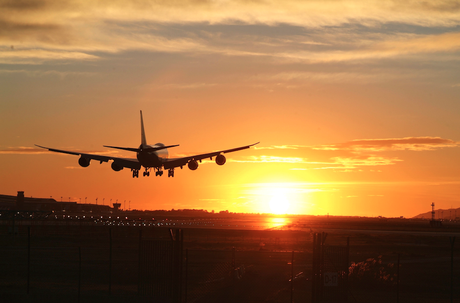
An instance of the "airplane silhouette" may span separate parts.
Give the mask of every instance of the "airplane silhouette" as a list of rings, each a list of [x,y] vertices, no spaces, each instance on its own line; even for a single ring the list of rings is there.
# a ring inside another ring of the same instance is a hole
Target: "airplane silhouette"
[[[137,159],[131,158],[123,158],[100,155],[61,150],[37,145],[36,146],[50,151],[80,156],[78,162],[81,167],[89,167],[91,160],[106,162],[113,160],[111,167],[114,171],[120,171],[124,168],[131,169],[133,178],[139,177],[139,170],[144,166],[143,176],[149,176],[152,168],[155,170],[155,176],[163,176],[163,169],[168,170],[168,177],[174,177],[174,169],[178,167],[183,168],[186,164],[190,170],[195,170],[199,167],[198,160],[200,164],[203,159],[215,157],[215,161],[218,165],[222,165],[226,163],[226,158],[223,154],[250,148],[260,142],[253,144],[235,148],[196,155],[178,158],[168,158],[168,149],[180,145],[170,145],[166,146],[160,142],[153,145],[148,145],[146,139],[143,120],[142,111],[140,111],[141,125],[141,143],[139,147],[135,148],[111,146],[104,146],[104,147],[129,151],[136,152]]]

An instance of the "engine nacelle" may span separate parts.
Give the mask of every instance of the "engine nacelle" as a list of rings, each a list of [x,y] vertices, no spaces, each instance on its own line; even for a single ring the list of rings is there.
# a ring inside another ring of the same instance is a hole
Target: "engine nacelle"
[[[198,162],[195,160],[190,160],[188,163],[188,168],[191,170],[196,170],[198,167]]]
[[[222,154],[218,154],[220,155],[216,156],[215,160],[216,164],[220,165],[224,165],[226,162],[226,157]]]
[[[79,165],[82,167],[88,167],[90,164],[90,160],[92,159],[88,159],[82,156],[81,156],[78,161]]]
[[[112,161],[111,168],[115,171],[121,171],[123,168],[124,167],[118,164],[114,161],[113,163]]]

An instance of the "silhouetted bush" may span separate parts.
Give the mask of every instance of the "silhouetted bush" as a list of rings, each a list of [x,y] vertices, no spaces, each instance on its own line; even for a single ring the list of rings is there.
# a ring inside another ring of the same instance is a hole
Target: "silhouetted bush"
[[[354,282],[359,283],[377,285],[392,285],[396,284],[396,267],[394,263],[386,263],[386,264],[382,262],[382,257],[381,255],[376,258],[370,258],[364,261],[358,262],[357,263],[353,262],[349,268],[349,280],[352,284]]]

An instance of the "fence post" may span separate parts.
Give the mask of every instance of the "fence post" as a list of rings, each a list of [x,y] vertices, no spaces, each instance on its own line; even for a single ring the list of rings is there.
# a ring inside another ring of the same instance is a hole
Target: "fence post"
[[[187,298],[188,282],[188,264],[189,260],[188,253],[188,249],[186,249],[185,262],[185,292],[184,296],[185,298],[184,302],[186,303],[187,302]]]
[[[30,226],[28,226],[27,231],[28,229],[27,252],[27,294],[29,294],[30,290],[30,259],[31,243],[30,245],[31,233]],[[14,233],[14,227],[13,228],[13,235]],[[13,219],[14,221],[14,216]],[[14,224],[12,225],[14,226]]]
[[[232,258],[231,262],[232,270],[232,281],[235,282],[235,271],[236,267],[235,256],[235,247],[232,247]]]
[[[290,287],[291,297],[291,301],[289,302],[293,303],[294,301],[293,296],[294,274],[294,251],[292,251],[291,264],[291,283]]]
[[[138,296],[140,295],[141,273],[141,257],[142,239],[142,229],[139,229],[139,239],[138,256]]]
[[[397,265],[397,303],[399,303],[399,290],[400,278],[399,274],[400,262],[400,255],[398,252]]]
[[[454,270],[454,248],[455,236],[451,237],[449,237],[451,246],[451,289],[450,291],[451,303],[453,303],[453,288]]]
[[[80,302],[81,296],[81,273],[82,263],[81,252],[81,248],[79,245],[78,249],[79,253],[79,257],[78,274],[78,294],[77,299],[78,297],[78,302]]]
[[[349,258],[350,248],[350,237],[347,237],[346,256],[346,262],[347,264],[345,274],[346,275],[345,282],[345,289],[346,287],[345,296],[345,301],[348,301],[349,283],[348,278],[349,280],[349,272],[350,262]]]
[[[112,272],[112,230],[113,229],[109,228],[109,289],[108,287],[109,296],[111,296]]]
[[[182,301],[182,292],[183,288],[182,284],[183,280],[183,247],[184,235],[184,231],[183,229],[179,229],[180,238],[180,242],[179,244],[180,246],[178,255],[179,263],[179,286],[178,284],[179,295],[178,302],[181,303]]]

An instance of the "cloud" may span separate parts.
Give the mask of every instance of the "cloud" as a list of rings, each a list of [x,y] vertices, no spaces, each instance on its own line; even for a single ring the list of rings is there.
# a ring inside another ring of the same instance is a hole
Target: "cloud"
[[[95,73],[89,72],[75,72],[67,71],[47,70],[43,71],[39,70],[27,70],[23,69],[17,70],[12,70],[2,69],[1,71],[0,69],[0,74],[23,74],[32,77],[36,77],[53,75],[58,77],[62,79],[67,77],[70,76],[95,76]],[[1,63],[1,58],[0,61]]]
[[[253,149],[258,150],[275,150],[279,149],[284,150],[296,150],[303,147],[307,147],[308,146],[300,145],[274,145],[270,146],[254,146]]]
[[[346,157],[348,158],[340,157],[333,157],[332,159],[334,164],[337,164],[346,169],[353,169],[362,166],[379,166],[394,165],[396,162],[403,161],[397,158],[389,158],[373,156],[364,156],[360,157]]]
[[[448,0],[435,2],[405,1],[365,1],[282,1],[214,1],[206,0],[150,1],[104,0],[100,1],[0,0],[0,44],[7,48],[14,47],[14,55],[0,49],[0,58],[21,63],[20,58],[55,60],[85,60],[102,59],[102,55],[95,52],[116,53],[131,50],[144,50],[157,52],[214,53],[232,56],[266,56],[288,60],[300,60],[308,63],[345,61],[392,57],[407,54],[455,51],[460,48],[459,33],[445,33],[429,35],[411,35],[400,33],[380,35],[381,27],[386,24],[399,24],[423,27],[454,27],[460,24],[460,11],[458,2]],[[240,25],[247,25],[264,30],[248,33]],[[282,32],[286,26],[297,29],[297,33],[292,35]],[[280,33],[274,34],[274,29],[281,29]],[[363,40],[364,33],[368,38]]]
[[[460,142],[455,141],[438,137],[406,137],[404,138],[370,139],[360,139],[342,143],[311,146],[301,145],[275,145],[255,148],[255,150],[270,150],[274,152],[285,150],[295,150],[297,154],[302,154],[309,155],[309,159],[305,157],[286,157],[274,155],[268,155],[252,156],[230,161],[244,163],[267,163],[302,164],[289,170],[334,170],[340,172],[353,172],[358,171],[365,167],[388,166],[394,165],[404,160],[399,158],[377,155],[373,154],[378,152],[395,151],[429,151],[444,148],[460,146]],[[379,173],[383,171],[378,169],[370,171]],[[331,156],[332,153],[337,156]]]
[[[393,165],[402,160],[397,158],[389,158],[378,156],[369,155],[369,156],[336,157],[330,158],[330,161],[309,161],[305,158],[299,157],[289,157],[269,156],[263,155],[265,156],[255,156],[247,157],[242,160],[230,160],[231,162],[244,163],[273,163],[296,164],[303,164],[312,167],[309,169],[323,170],[330,169],[350,172],[360,167],[369,166],[384,166]],[[307,170],[307,168],[293,168],[290,170]]]
[[[243,160],[231,160],[231,162],[248,163],[290,163],[295,164],[308,163],[305,158],[295,157],[287,157],[271,156],[264,155],[260,156],[253,156],[247,157]]]
[[[9,147],[9,148],[1,150],[0,149],[0,154],[38,154],[51,153],[47,150],[37,148],[27,147]]]
[[[406,1],[402,3],[396,0],[382,2],[377,0],[365,1],[342,1],[338,0],[328,1],[309,1],[287,0],[282,2],[273,0],[261,1],[216,1],[206,0],[202,1],[188,0],[168,1],[164,0],[156,1],[141,0],[135,1],[119,0],[81,1],[63,0],[58,2],[50,0],[5,0],[0,2],[0,7],[4,16],[25,20],[32,15],[40,21],[49,20],[53,17],[57,20],[91,20],[97,18],[108,20],[154,20],[167,23],[209,22],[210,24],[243,22],[248,23],[260,23],[272,25],[280,23],[295,24],[305,26],[328,26],[346,23],[352,20],[362,20],[371,23],[377,21],[384,22],[406,22],[414,24],[439,25],[458,24],[460,9],[457,1],[443,0],[434,2]]]
[[[327,150],[336,151],[340,150],[355,151],[371,151],[375,152],[393,150],[400,150],[421,151],[432,150],[449,147],[455,147],[460,146],[460,143],[449,139],[445,139],[438,137],[407,137],[403,138],[375,139],[363,139],[355,140],[343,143],[327,145],[313,146],[312,149],[317,150]]]

